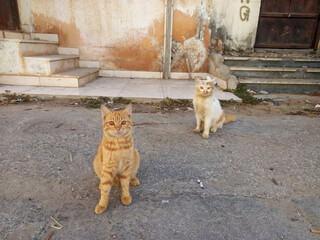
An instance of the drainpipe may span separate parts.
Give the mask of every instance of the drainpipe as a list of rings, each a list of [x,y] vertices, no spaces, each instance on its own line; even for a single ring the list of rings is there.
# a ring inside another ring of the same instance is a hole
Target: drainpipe
[[[166,0],[165,3],[165,13],[164,36],[164,51],[163,70],[163,78],[166,79],[171,78],[171,57],[172,37],[172,33],[173,5],[173,0]]]

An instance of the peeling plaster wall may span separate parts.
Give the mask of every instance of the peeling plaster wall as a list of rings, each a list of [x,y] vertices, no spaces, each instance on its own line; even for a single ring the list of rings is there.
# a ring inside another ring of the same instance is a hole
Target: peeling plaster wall
[[[208,72],[208,61],[210,41],[209,19],[207,13],[208,9],[207,0],[175,0],[173,8],[173,28],[172,37],[173,41],[172,58],[172,72],[188,72],[187,58],[192,72]]]
[[[116,70],[162,71],[162,66],[164,38],[165,0],[119,0],[115,1],[109,0],[96,0],[92,1],[84,0],[18,0],[20,5],[25,8],[21,11],[26,28],[43,33],[58,33],[60,46],[79,48],[81,60],[99,61],[101,69]],[[172,72],[188,72],[186,58],[189,62],[191,70],[195,72],[207,72],[209,55],[218,39],[220,44],[228,48],[238,50],[253,49],[257,27],[261,0],[173,0],[173,28],[172,37],[173,41],[172,56]],[[244,21],[240,18],[240,9],[244,6],[250,8],[249,19]]]
[[[88,60],[99,61],[101,69],[120,70],[132,70],[161,71],[162,65],[162,59],[164,27],[164,0],[134,0],[136,1],[126,0],[115,1],[107,0],[97,0],[93,1],[83,0],[31,0],[31,11],[33,18],[34,28],[36,32],[51,33],[55,33],[59,34],[59,45],[67,47],[74,47],[79,48],[81,59]]]
[[[237,50],[242,50],[253,49],[256,35],[259,17],[260,10],[261,0],[209,0],[212,7],[210,15],[210,19],[211,39],[220,39],[225,46],[230,49]],[[247,20],[245,15],[248,10],[249,11]]]

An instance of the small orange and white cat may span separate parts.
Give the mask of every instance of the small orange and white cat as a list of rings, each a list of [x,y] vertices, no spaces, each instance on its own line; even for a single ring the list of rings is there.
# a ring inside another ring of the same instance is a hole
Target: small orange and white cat
[[[230,116],[225,116],[220,104],[219,100],[213,95],[214,85],[214,79],[211,79],[208,75],[207,80],[202,80],[199,78],[195,78],[195,95],[193,101],[193,103],[196,115],[197,123],[196,129],[193,132],[198,133],[203,130],[202,138],[206,139],[209,138],[209,131],[212,133],[216,132],[218,128],[222,128],[223,124],[226,124],[230,122],[236,121],[236,117],[234,115]]]
[[[112,185],[118,186],[121,182],[121,200],[124,205],[129,205],[132,201],[129,191],[129,183],[133,186],[139,185],[139,181],[136,175],[140,162],[140,156],[137,150],[134,146],[132,134],[132,106],[130,103],[123,111],[112,111],[103,105],[101,105],[101,110],[103,126],[103,136],[98,149],[97,154],[94,160],[94,169],[100,180],[99,188],[101,192],[101,197],[99,202],[95,208],[95,214],[102,214],[107,208]]]

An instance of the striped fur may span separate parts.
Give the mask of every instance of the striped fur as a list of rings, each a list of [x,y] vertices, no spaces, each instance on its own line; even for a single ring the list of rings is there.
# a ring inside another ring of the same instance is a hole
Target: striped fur
[[[103,136],[98,149],[97,154],[94,160],[94,168],[96,173],[100,179],[100,184],[99,186],[101,194],[100,200],[95,209],[96,214],[101,214],[107,209],[109,197],[112,185],[118,186],[120,183],[122,188],[121,200],[124,205],[128,205],[131,203],[132,199],[129,192],[129,183],[133,186],[139,185],[139,181],[136,175],[140,161],[140,156],[136,148],[134,148],[132,133],[132,106],[130,103],[124,110],[112,112],[102,104],[101,111],[103,122]]]

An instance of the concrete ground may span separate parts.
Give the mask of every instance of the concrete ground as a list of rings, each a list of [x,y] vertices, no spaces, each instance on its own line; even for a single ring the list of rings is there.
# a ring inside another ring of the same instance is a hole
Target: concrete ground
[[[53,230],[52,239],[237,239],[319,239],[319,234],[311,233],[310,229],[320,229],[320,153],[319,149],[320,131],[319,117],[285,115],[271,109],[279,106],[269,106],[269,110],[238,104],[225,106],[226,112],[237,116],[238,120],[223,127],[207,140],[202,139],[200,135],[193,133],[195,118],[193,111],[143,111],[143,106],[133,105],[134,134],[135,144],[141,155],[141,164],[137,175],[141,184],[130,189],[133,201],[130,206],[121,205],[119,188],[112,188],[109,206],[105,213],[96,216],[94,209],[99,200],[98,179],[94,172],[92,163],[102,134],[100,110],[51,101],[39,101],[35,103],[2,105],[0,109],[0,239],[46,239]],[[61,230],[50,226],[56,225],[51,216],[64,226]],[[204,187],[200,187],[196,180],[202,180]],[[312,103],[320,102],[317,96]]]

